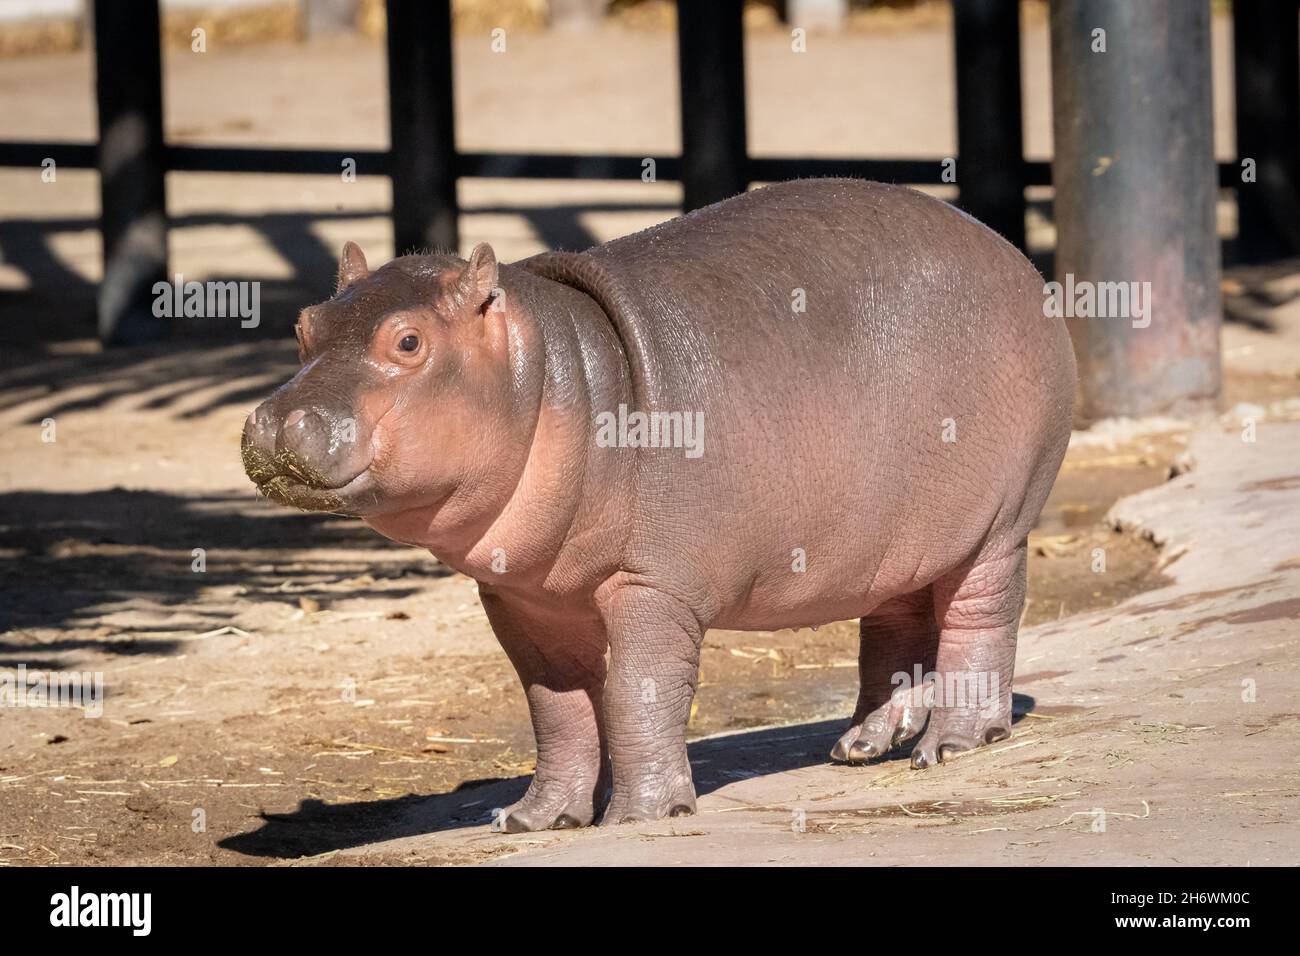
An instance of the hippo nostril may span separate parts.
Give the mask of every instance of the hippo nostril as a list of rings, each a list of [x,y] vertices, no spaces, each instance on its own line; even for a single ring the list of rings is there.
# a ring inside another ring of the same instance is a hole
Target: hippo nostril
[[[261,408],[255,408],[247,417],[243,430],[243,442],[247,445],[269,445],[268,437],[265,433],[266,417],[259,414]]]
[[[276,441],[276,452],[288,452],[295,456],[302,465],[314,469],[327,468],[331,431],[324,419],[316,413],[300,409],[291,411],[283,418]]]

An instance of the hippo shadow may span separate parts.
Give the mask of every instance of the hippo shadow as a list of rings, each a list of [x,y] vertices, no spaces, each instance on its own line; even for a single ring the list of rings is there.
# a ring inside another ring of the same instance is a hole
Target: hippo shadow
[[[217,841],[220,848],[253,857],[297,858],[400,839],[490,824],[496,810],[511,804],[524,794],[532,777],[525,775],[511,778],[466,781],[450,792],[431,795],[413,795],[373,801],[331,804],[313,799],[302,801],[296,811],[283,814],[262,813],[260,828]],[[830,763],[829,751],[846,727],[843,718],[737,732],[693,741],[688,748],[697,794],[701,797],[736,781]],[[1013,721],[1017,723],[1036,706],[1033,698],[1016,693],[1013,697]],[[880,762],[908,760],[911,744],[896,748]]]

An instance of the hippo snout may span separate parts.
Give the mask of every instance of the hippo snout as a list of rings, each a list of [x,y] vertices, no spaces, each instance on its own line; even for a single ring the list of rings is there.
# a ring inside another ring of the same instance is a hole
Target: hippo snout
[[[282,414],[269,400],[250,413],[245,423],[241,449],[245,471],[263,494],[280,502],[309,510],[339,510],[344,503],[343,498],[334,492],[348,485],[369,467],[370,457],[357,440],[355,421],[317,409],[293,408]]]

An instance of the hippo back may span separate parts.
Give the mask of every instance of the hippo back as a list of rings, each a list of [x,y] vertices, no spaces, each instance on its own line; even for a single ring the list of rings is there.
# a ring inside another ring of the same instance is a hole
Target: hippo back
[[[638,504],[649,551],[667,522],[697,521],[707,533],[771,548],[777,561],[790,551],[781,535],[814,525],[833,533],[878,536],[877,566],[846,569],[845,576],[879,573],[887,558],[898,560],[900,589],[931,579],[982,546],[992,534],[1024,535],[1043,504],[1068,439],[1075,383],[1072,351],[1062,321],[1043,317],[1043,280],[1016,248],[953,206],[913,190],[858,180],[797,180],[762,188],[578,254],[549,252],[519,265],[590,294],[609,316],[625,348],[640,409],[703,413],[706,429],[702,461],[684,461],[661,448],[646,457]],[[890,535],[921,524],[925,541],[895,542],[905,555],[890,555]],[[781,510],[762,531],[745,529],[754,509]]]

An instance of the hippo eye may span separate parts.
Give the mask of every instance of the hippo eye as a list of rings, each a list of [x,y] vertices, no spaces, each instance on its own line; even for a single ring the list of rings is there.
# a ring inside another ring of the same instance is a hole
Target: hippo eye
[[[408,334],[401,339],[398,344],[399,349],[405,352],[412,353],[416,351],[419,347],[419,338],[413,334]]]

